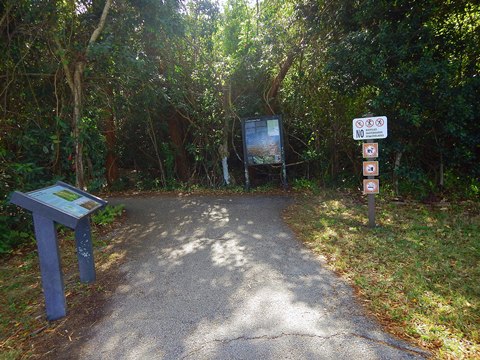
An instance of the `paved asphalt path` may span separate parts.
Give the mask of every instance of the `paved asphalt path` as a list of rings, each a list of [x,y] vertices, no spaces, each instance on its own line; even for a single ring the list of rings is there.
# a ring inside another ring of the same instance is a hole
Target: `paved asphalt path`
[[[81,359],[359,359],[407,359],[424,358],[427,354],[384,333],[374,321],[366,316],[362,308],[354,299],[352,289],[334,274],[326,269],[320,260],[303,246],[283,222],[281,216],[282,210],[290,203],[288,197],[276,196],[190,197],[156,196],[157,197],[114,199],[110,203],[125,203],[128,216],[127,224],[119,234],[127,244],[127,262],[121,266],[126,275],[124,282],[118,286],[105,312],[105,316],[92,327],[79,352]]]

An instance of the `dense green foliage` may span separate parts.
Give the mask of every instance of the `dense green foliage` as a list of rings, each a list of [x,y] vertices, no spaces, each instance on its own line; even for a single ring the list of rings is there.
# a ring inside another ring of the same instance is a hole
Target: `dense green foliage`
[[[389,117],[389,138],[380,142],[382,188],[398,195],[426,196],[435,193],[478,197],[480,144],[480,7],[475,1],[378,1],[256,0],[228,0],[221,5],[213,0],[189,1],[163,0],[115,0],[107,13],[104,1],[5,0],[0,5],[0,237],[0,253],[15,243],[30,236],[24,225],[26,216],[7,204],[9,193],[15,189],[26,191],[60,179],[78,183],[78,161],[82,162],[85,180],[89,190],[137,188],[174,188],[184,184],[218,187],[224,184],[221,159],[227,156],[234,184],[243,183],[240,119],[247,116],[280,113],[284,116],[289,178],[306,179],[325,184],[358,186],[361,162],[359,143],[351,139],[351,120],[368,112]],[[259,168],[253,177],[279,173],[277,169]],[[105,23],[95,41],[91,40],[105,12]],[[74,85],[74,76],[78,67],[85,66]]]

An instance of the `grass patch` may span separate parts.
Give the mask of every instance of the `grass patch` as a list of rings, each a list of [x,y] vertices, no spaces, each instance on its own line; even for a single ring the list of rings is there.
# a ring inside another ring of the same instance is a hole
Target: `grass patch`
[[[400,204],[377,197],[377,221],[381,227],[370,229],[365,226],[368,221],[366,201],[344,193],[325,192],[321,194],[299,197],[297,203],[286,213],[286,220],[309,247],[326,258],[330,266],[354,284],[369,308],[391,331],[403,337],[414,339],[418,344],[435,352],[437,358],[480,358],[480,204],[472,202],[434,206],[411,202]]]
[[[114,191],[102,194],[103,196],[120,197],[141,196],[160,195],[185,196],[236,196],[253,194],[254,195],[283,195],[314,190],[309,187],[292,187],[288,189],[284,189],[280,184],[270,183],[266,183],[258,186],[253,186],[248,190],[239,185],[233,185],[218,187],[208,187],[197,185],[186,186],[186,185],[173,190],[158,189],[152,190],[131,190],[118,192]]]
[[[17,249],[13,253],[0,258],[0,359],[21,359],[30,357],[35,350],[31,343],[41,333],[52,333],[63,321],[59,321],[50,323],[46,321],[37,250],[35,244],[30,244]],[[58,235],[67,302],[68,314],[75,312],[75,308],[81,305],[86,296],[96,291],[102,291],[101,284],[97,283],[87,285],[79,282],[78,269],[73,231],[58,226]],[[98,274],[104,269],[112,265],[112,258],[117,260],[120,255],[113,252],[103,235],[111,229],[115,220],[123,213],[123,206],[108,207],[92,218],[92,236],[94,244],[94,255]]]

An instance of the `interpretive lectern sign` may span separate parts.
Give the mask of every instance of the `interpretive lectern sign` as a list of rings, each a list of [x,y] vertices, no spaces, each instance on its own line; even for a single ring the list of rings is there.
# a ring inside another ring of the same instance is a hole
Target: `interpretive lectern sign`
[[[95,272],[89,215],[105,206],[107,202],[101,199],[63,182],[57,182],[55,185],[26,193],[15,191],[12,196],[11,202],[25,209],[32,211],[40,264],[47,316],[47,320],[56,320],[66,315],[66,303],[64,291],[63,275],[61,270],[60,257],[56,232],[55,222],[71,228],[75,231],[76,248],[81,282],[88,283],[95,281]]]
[[[77,192],[77,189],[74,191],[61,185],[57,185],[35,191],[25,194],[28,196],[36,200],[41,203],[56,209],[77,219],[87,215],[91,212],[101,207],[101,203]]]

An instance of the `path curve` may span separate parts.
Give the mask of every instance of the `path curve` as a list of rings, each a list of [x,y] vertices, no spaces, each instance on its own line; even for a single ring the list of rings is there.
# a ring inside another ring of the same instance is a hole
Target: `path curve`
[[[121,269],[126,275],[107,305],[106,315],[91,328],[79,351],[80,359],[409,359],[424,358],[426,353],[383,332],[379,326],[365,314],[362,308],[354,299],[352,289],[334,274],[326,269],[320,260],[300,243],[282,220],[281,212],[290,202],[289,197],[275,196],[189,197],[155,196],[156,197],[113,199],[112,203],[124,203],[129,217],[120,235],[127,246],[127,261]]]

